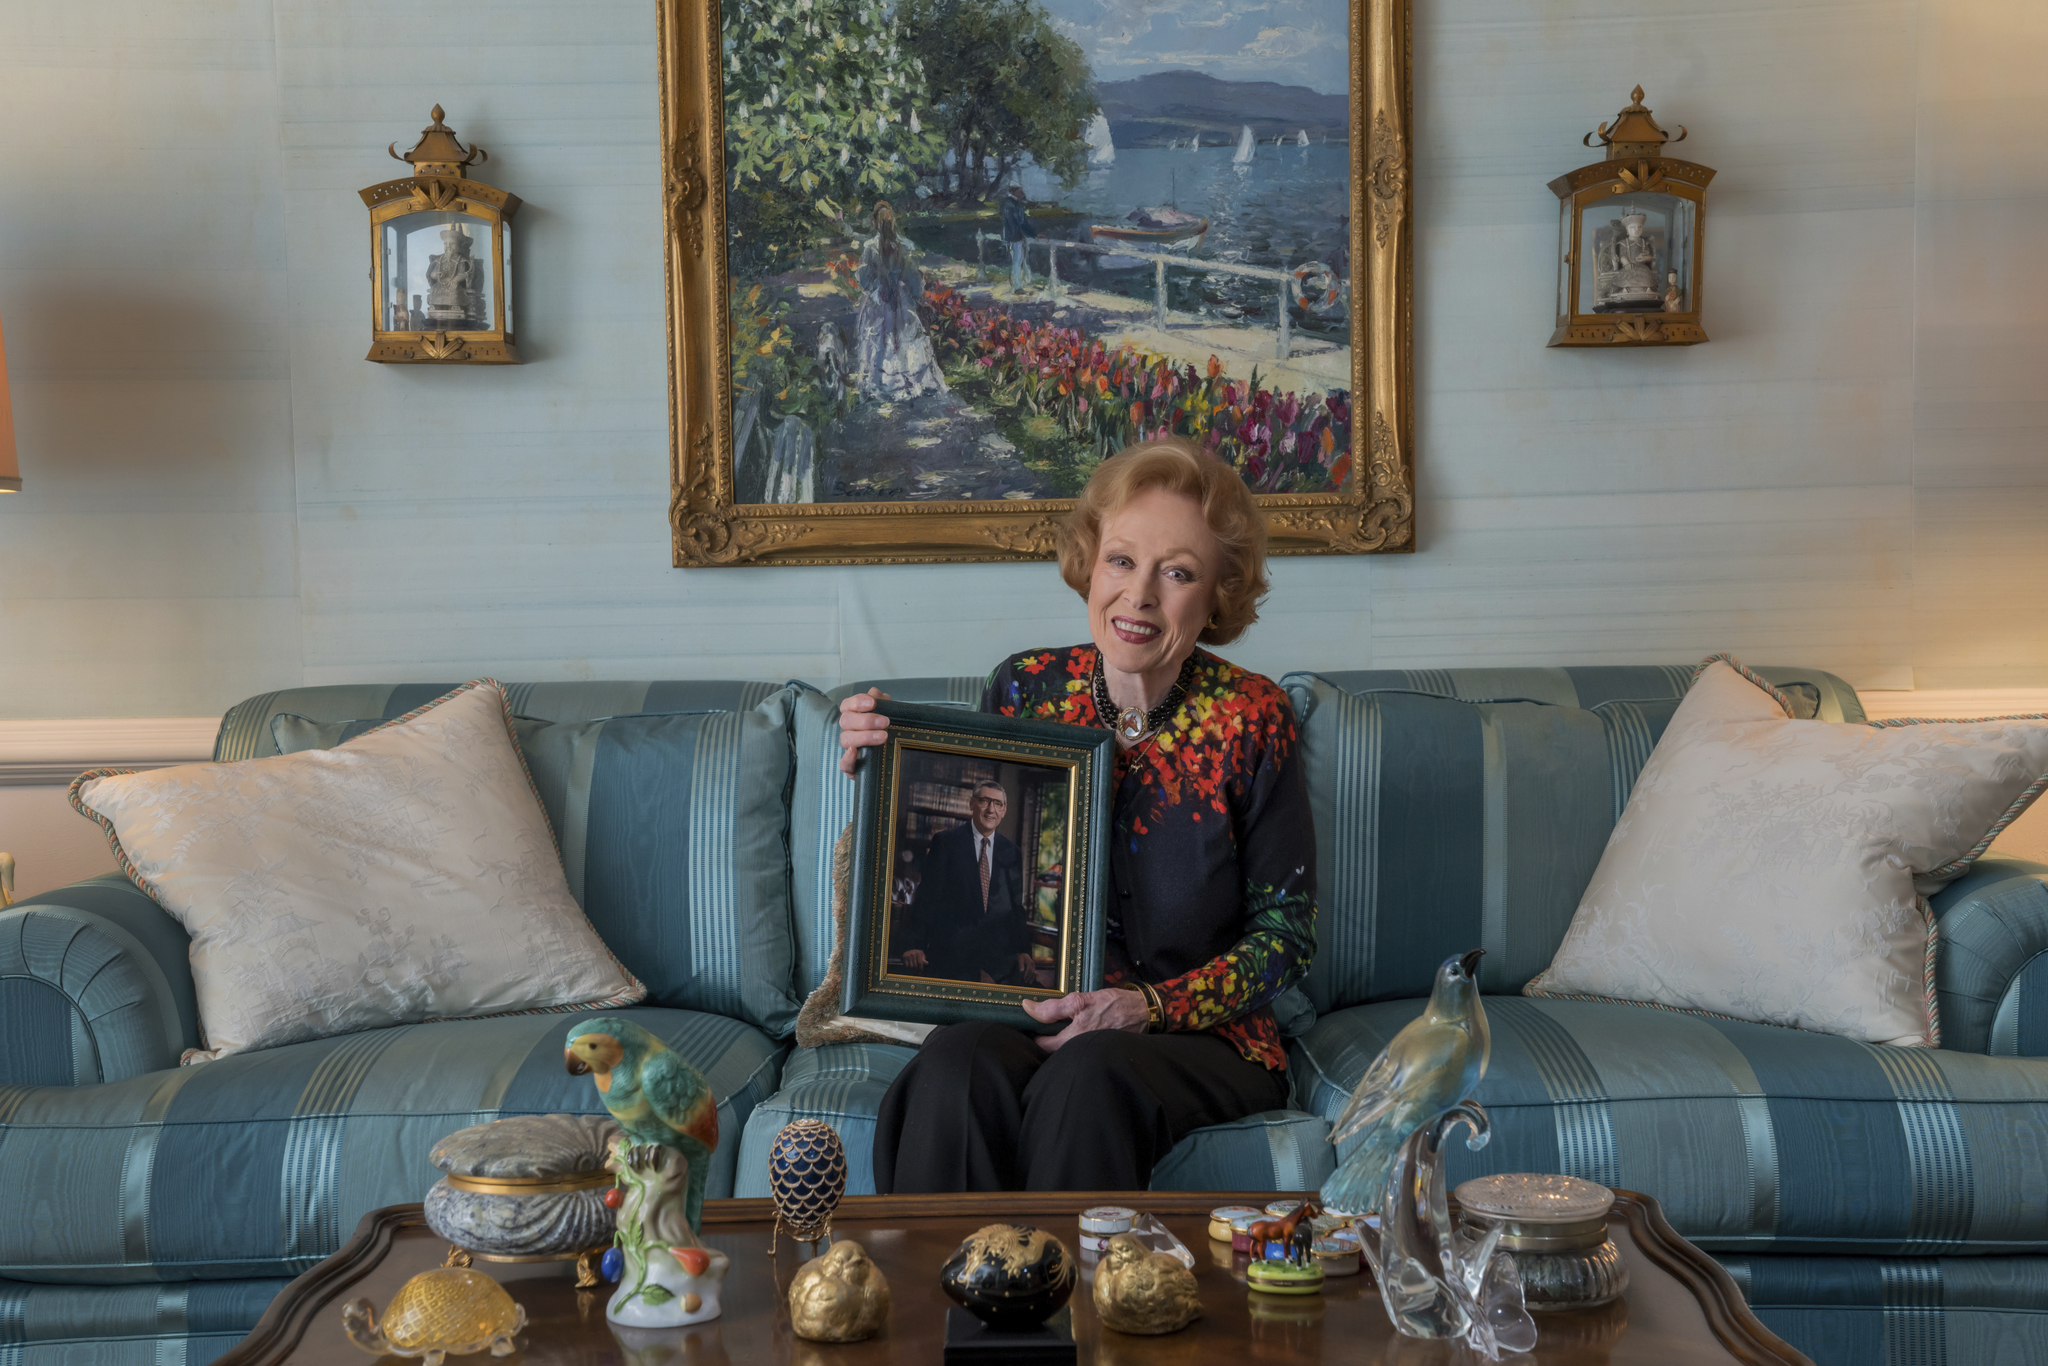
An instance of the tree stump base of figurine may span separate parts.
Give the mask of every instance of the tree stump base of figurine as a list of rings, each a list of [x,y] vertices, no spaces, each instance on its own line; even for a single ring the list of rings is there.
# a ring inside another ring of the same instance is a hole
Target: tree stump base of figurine
[[[1301,1296],[1318,1294],[1322,1290],[1326,1274],[1322,1266],[1314,1261],[1304,1264],[1280,1260],[1260,1260],[1251,1261],[1246,1270],[1247,1285],[1253,1290],[1267,1294]]]
[[[963,1308],[951,1307],[947,1310],[943,1366],[1075,1366],[1078,1356],[1071,1326],[1071,1309],[1063,1308],[1036,1328],[1005,1331],[993,1329]]]

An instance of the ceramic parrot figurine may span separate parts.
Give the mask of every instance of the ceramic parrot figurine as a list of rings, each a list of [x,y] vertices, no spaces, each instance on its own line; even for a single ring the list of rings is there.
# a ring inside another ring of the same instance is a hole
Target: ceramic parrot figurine
[[[1386,1179],[1398,1151],[1408,1136],[1467,1097],[1485,1072],[1490,1050],[1490,1036],[1475,977],[1483,948],[1445,959],[1436,974],[1425,1013],[1401,1029],[1365,1073],[1332,1131],[1333,1144],[1360,1133],[1364,1137],[1320,1190],[1324,1204],[1334,1211],[1357,1214],[1379,1211]]]
[[[678,1150],[688,1159],[687,1221],[692,1231],[699,1227],[711,1153],[719,1143],[716,1101],[702,1074],[660,1039],[638,1024],[613,1017],[598,1017],[579,1022],[569,1031],[565,1062],[571,1075],[593,1075],[605,1106],[632,1145],[651,1144]]]

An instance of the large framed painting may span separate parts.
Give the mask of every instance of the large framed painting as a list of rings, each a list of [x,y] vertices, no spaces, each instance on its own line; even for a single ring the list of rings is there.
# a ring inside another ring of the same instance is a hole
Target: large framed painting
[[[885,744],[863,753],[855,806],[845,974],[840,1009],[846,1016],[943,1024],[969,1019],[992,1019],[1036,1032],[1050,1032],[1022,1012],[1022,1002],[1100,988],[1104,967],[1106,862],[1114,740],[1106,730],[886,701],[877,708],[891,719]]]
[[[1213,0],[659,0],[674,556],[677,566],[998,560],[1051,557],[1058,522],[1095,466],[1134,439],[1187,435],[1236,467],[1269,513],[1276,553],[1393,553],[1414,549],[1408,0],[1268,0],[1252,9]]]

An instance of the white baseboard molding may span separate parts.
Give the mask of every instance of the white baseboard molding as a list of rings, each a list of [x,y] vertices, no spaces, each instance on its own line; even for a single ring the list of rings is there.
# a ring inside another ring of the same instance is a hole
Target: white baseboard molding
[[[124,718],[0,719],[0,787],[67,785],[80,771],[99,767],[147,769],[210,759],[220,718],[208,717]]]
[[[2004,688],[2000,689],[1935,689],[1904,691],[1862,690],[1857,691],[1867,716],[1873,719],[1917,718],[1922,719],[1973,719],[1999,716],[2048,714],[2048,688]]]

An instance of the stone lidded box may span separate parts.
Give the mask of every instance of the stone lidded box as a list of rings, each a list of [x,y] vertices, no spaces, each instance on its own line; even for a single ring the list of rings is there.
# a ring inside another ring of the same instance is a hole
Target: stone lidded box
[[[604,1198],[617,1179],[605,1166],[611,1142],[621,1131],[608,1116],[555,1114],[509,1117],[462,1129],[439,1140],[429,1159],[445,1174],[425,1196],[425,1216],[431,1228],[457,1248],[490,1261],[566,1260],[600,1252],[613,1240],[616,1216]]]

